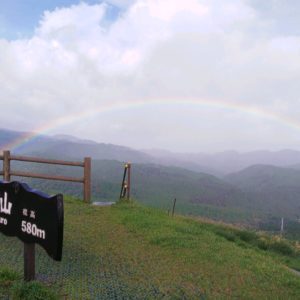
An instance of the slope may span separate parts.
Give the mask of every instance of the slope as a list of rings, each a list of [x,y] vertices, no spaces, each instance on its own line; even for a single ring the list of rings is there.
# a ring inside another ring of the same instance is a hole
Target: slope
[[[62,263],[53,262],[38,246],[37,261],[37,270],[38,278],[62,285],[61,294],[68,299],[222,299],[226,298],[249,299],[297,299],[300,294],[300,278],[290,272],[282,262],[290,259],[289,256],[261,250],[244,241],[248,235],[241,231],[243,237],[230,242],[229,234],[233,232],[232,228],[200,222],[178,216],[171,218],[161,211],[130,204],[121,204],[111,207],[99,207],[89,206],[74,200],[66,200],[65,205],[65,236]],[[18,240],[0,235],[0,266],[13,268],[21,272],[23,265],[21,253],[22,245]]]

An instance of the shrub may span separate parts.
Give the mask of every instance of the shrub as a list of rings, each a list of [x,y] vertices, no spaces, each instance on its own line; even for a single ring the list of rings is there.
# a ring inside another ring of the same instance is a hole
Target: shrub
[[[269,245],[266,240],[260,239],[257,241],[257,244],[258,248],[259,248],[266,251],[267,249],[268,251]]]
[[[229,241],[234,241],[236,240],[236,236],[234,232],[221,228],[219,228],[214,232],[218,235],[223,237]]]
[[[12,299],[17,300],[21,299],[24,300],[53,300],[60,299],[55,291],[51,290],[45,286],[38,282],[34,281],[30,282],[24,283],[23,282],[19,282],[13,285],[12,288]]]
[[[255,232],[243,230],[241,231],[237,231],[236,234],[241,240],[246,242],[249,243],[254,241],[257,240],[257,234],[256,236]]]
[[[270,249],[276,252],[284,255],[291,256],[294,254],[294,250],[291,245],[290,245],[286,242],[282,240],[280,240],[278,241],[272,242],[269,247]]]
[[[15,281],[19,279],[20,279],[20,275],[16,272],[6,268],[1,270],[0,271],[0,287],[8,287]]]

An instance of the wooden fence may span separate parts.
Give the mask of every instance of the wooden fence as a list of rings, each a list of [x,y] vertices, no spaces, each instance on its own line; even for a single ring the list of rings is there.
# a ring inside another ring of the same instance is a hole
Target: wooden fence
[[[85,202],[90,203],[91,199],[91,157],[85,157],[83,162],[77,162],[58,160],[46,159],[34,157],[23,156],[11,155],[9,151],[3,151],[3,155],[0,155],[0,160],[3,160],[3,171],[0,171],[0,177],[2,174],[5,181],[10,181],[12,176],[16,176],[54,180],[83,183],[83,198]],[[11,170],[11,161],[17,161],[38,163],[69,166],[80,167],[84,167],[84,173],[82,178],[69,177],[63,176],[48,175],[44,174],[39,174],[27,172],[15,171]]]

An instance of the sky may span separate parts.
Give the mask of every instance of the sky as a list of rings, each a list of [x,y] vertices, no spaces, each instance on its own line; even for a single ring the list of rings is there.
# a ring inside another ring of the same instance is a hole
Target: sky
[[[138,149],[154,148],[171,150],[175,152],[217,152],[227,150],[249,151],[261,149],[277,150],[290,148],[300,150],[300,1],[282,0],[134,0],[81,1],[67,0],[0,0],[0,128],[49,134],[68,134],[101,142],[123,145]]]

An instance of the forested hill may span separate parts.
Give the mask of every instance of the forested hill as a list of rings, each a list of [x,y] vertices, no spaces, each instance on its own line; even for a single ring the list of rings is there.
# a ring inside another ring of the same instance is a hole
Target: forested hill
[[[167,156],[166,152],[159,151],[153,156],[127,147],[98,143],[66,136],[40,136],[13,150],[13,153],[39,156],[47,158],[54,158],[70,160],[81,160],[86,156],[92,156],[92,191],[93,199],[101,199],[105,201],[112,201],[117,200],[119,196],[124,164],[125,160],[133,163],[132,174],[132,196],[141,202],[168,210],[171,206],[175,197],[177,201],[176,211],[186,214],[199,215],[220,220],[257,225],[275,217],[274,230],[278,230],[280,217],[292,220],[297,228],[300,214],[300,191],[298,183],[300,182],[300,171],[296,170],[298,153],[294,151],[289,159],[281,158],[280,163],[290,164],[294,160],[293,168],[285,168],[268,165],[256,165],[228,175],[223,178],[210,175],[204,172],[187,170],[181,167],[172,166],[172,155],[164,162],[166,165],[159,164],[158,154]],[[53,181],[37,180],[14,177],[47,192],[61,192],[78,196],[82,196],[82,188],[80,184]],[[12,168],[40,173],[75,176],[82,177],[82,169],[73,168],[12,162]],[[0,129],[0,145],[4,145],[18,139],[25,134]],[[227,153],[228,162],[237,154]],[[178,166],[182,164],[177,160],[174,164]],[[292,153],[287,150],[281,153]],[[196,168],[202,169],[199,163]],[[264,157],[261,152],[260,157]]]
[[[225,208],[233,211],[250,203],[246,196],[236,188],[220,179],[208,174],[194,172],[176,167],[169,167],[152,164],[132,164],[132,197],[140,201],[149,205],[156,206],[166,209],[170,208],[174,198],[178,198],[178,208],[181,212],[198,215],[202,206],[214,208],[221,211]],[[92,160],[92,195],[93,199],[101,199],[105,201],[117,200],[119,196],[124,168],[123,162],[108,160]],[[12,168],[19,169],[37,173],[58,174],[81,177],[82,173],[81,168],[77,168],[54,166],[46,166],[38,164],[33,164],[14,162]],[[30,179],[25,179],[25,181],[34,186],[49,192],[54,191],[63,191],[68,194],[78,196],[82,196],[82,188],[80,184]]]
[[[298,220],[300,213],[300,170],[288,168],[283,168],[267,165],[255,165],[239,172],[228,175],[224,179],[231,184],[238,188],[251,197],[258,209],[272,215],[280,215],[284,217],[290,217]]]

